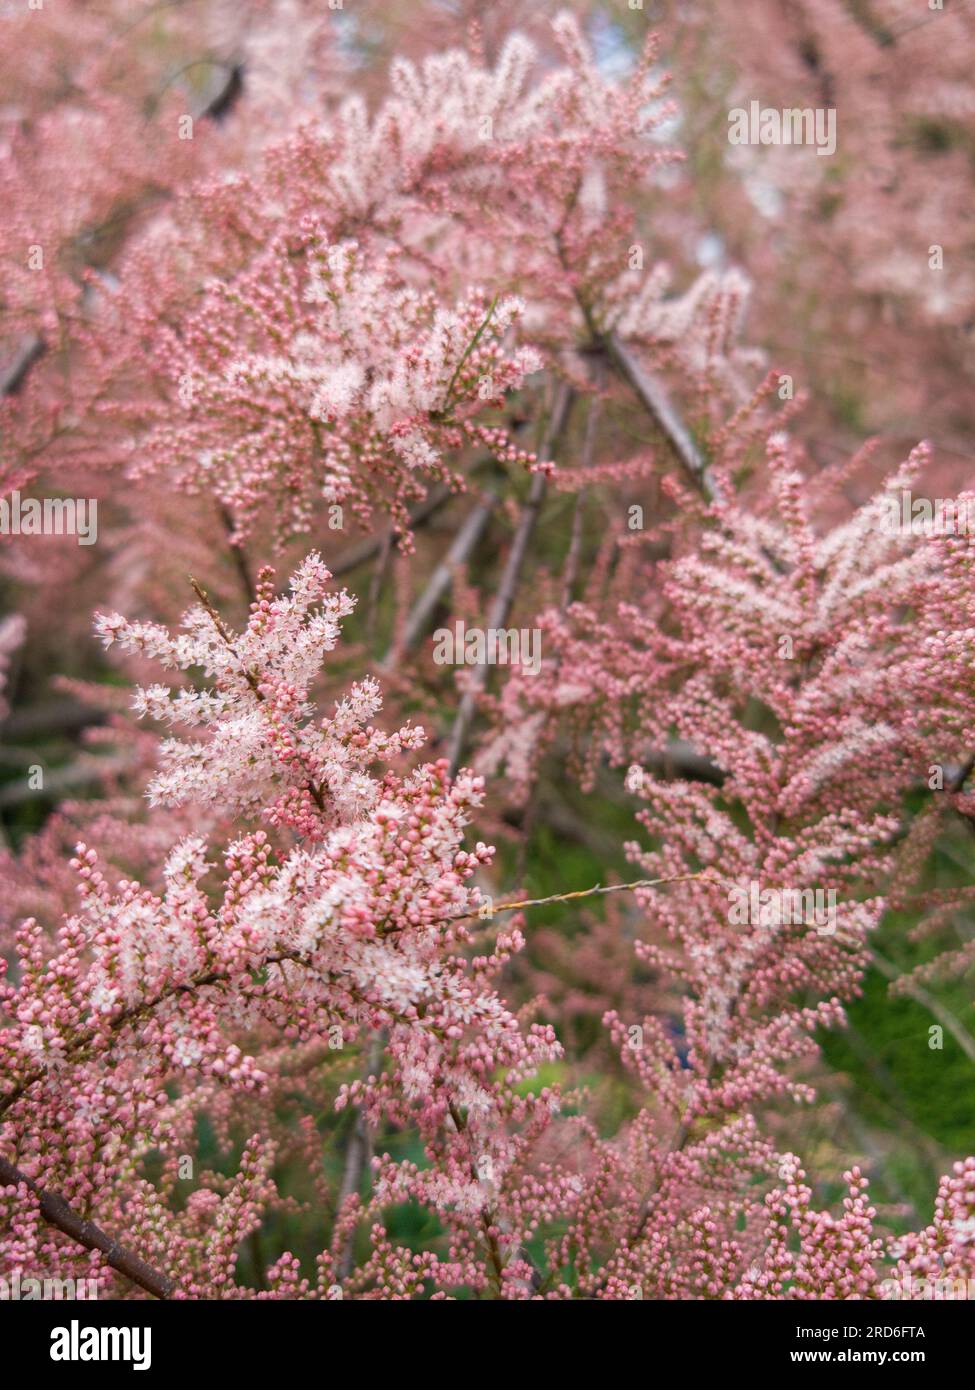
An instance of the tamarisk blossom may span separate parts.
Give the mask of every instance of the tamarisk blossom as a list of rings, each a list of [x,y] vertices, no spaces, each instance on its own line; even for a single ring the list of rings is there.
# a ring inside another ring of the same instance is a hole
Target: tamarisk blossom
[[[765,1205],[748,1197],[742,1161],[769,1175],[786,1163],[762,1140],[754,1118],[778,1097],[814,1098],[801,1067],[817,1057],[816,1029],[843,1025],[843,1004],[858,994],[873,932],[882,918],[902,832],[904,798],[933,764],[962,764],[973,735],[970,536],[893,540],[882,527],[886,494],[918,480],[928,455],[920,448],[875,498],[822,540],[811,527],[786,441],[775,436],[768,447],[773,501],[765,517],[720,492],[696,549],[662,566],[652,588],[663,597],[645,610],[628,601],[604,614],[582,604],[543,616],[545,663],[532,682],[512,675],[497,707],[498,729],[482,765],[508,759],[520,777],[532,776],[548,740],[567,725],[575,733],[580,774],[589,781],[601,755],[630,764],[626,786],[647,805],[638,815],[654,846],[628,845],[628,854],[647,878],[706,872],[673,895],[636,889],[647,919],[634,950],[659,980],[678,987],[679,1029],[654,1016],[628,1020],[613,1009],[605,1015],[625,1066],[646,1089],[645,1108],[627,1132],[655,1177],[641,1186],[620,1134],[615,1145],[620,1222],[606,1237],[617,1244],[601,1274],[579,1282],[598,1296],[645,1296],[806,1297],[875,1296],[892,1254],[873,1226],[854,1173],[847,1217],[813,1216],[796,1167]],[[814,920],[742,922],[731,910],[734,890],[750,886],[832,891],[836,917],[827,932]],[[723,785],[650,774],[641,764],[652,751],[665,766],[668,741],[675,735],[715,769]],[[948,1267],[971,1265],[961,1234],[943,1232]],[[800,1232],[802,1256],[792,1259],[779,1221]]]
[[[179,197],[150,199],[112,262],[112,291],[98,296],[98,312],[70,322],[74,407],[55,421],[30,392],[16,410],[44,433],[17,453],[62,479],[65,465],[102,478],[114,504],[119,474],[130,484],[123,572],[143,574],[147,554],[159,553],[158,518],[182,507],[172,492],[203,499],[179,541],[190,545],[216,518],[237,548],[269,526],[280,549],[300,535],[390,518],[400,550],[412,549],[409,509],[440,482],[460,491],[473,463],[488,455],[508,465],[547,466],[509,429],[500,409],[542,363],[536,347],[564,344],[567,312],[580,339],[590,336],[578,299],[607,327],[629,308],[624,332],[643,350],[722,373],[741,299],[735,284],[702,282],[675,332],[673,304],[645,301],[639,275],[620,278],[621,248],[634,239],[632,193],[675,157],[659,137],[669,111],[652,35],[624,81],[606,79],[575,17],[561,13],[551,26],[555,62],[520,35],[510,36],[490,65],[476,46],[391,65],[385,94],[372,109],[360,95],[333,103],[317,39],[306,55],[316,81],[296,83],[302,96],[290,123],[264,99],[275,13],[249,16],[239,45],[248,69],[243,133],[219,132],[219,169],[209,159],[183,174]],[[280,12],[315,29],[321,17],[299,3]]]
[[[434,289],[419,290],[405,281],[391,255],[371,258],[352,241],[330,244],[322,231],[307,223],[298,234],[283,232],[232,284],[214,280],[177,336],[163,329],[156,348],[158,370],[177,387],[177,404],[141,441],[133,474],[166,476],[191,493],[206,491],[216,496],[234,518],[236,539],[246,539],[268,498],[280,501],[279,527],[286,537],[308,529],[314,506],[346,507],[365,524],[377,502],[389,508],[400,533],[409,536],[407,504],[436,480],[464,487],[443,456],[468,444],[486,447],[502,460],[532,466],[536,456],[513,445],[502,430],[478,418],[543,365],[535,349],[508,347],[509,331],[524,306],[512,295],[493,302],[474,290],[456,307],[441,304]]]
[[[391,63],[386,97],[372,114],[358,94],[305,120],[223,178],[202,177],[128,243],[111,309],[88,337],[85,366],[99,388],[87,423],[98,422],[98,459],[134,479],[211,495],[228,511],[238,545],[274,515],[279,541],[311,530],[313,517],[339,529],[335,507],[348,508],[363,525],[381,508],[410,549],[407,507],[437,480],[458,488],[468,460],[451,467],[445,456],[470,445],[503,461],[531,465],[537,460],[505,431],[496,409],[542,362],[531,342],[564,339],[562,321],[580,283],[592,294],[617,279],[616,220],[630,217],[622,192],[674,157],[655,136],[667,113],[652,38],[625,83],[610,82],[600,72],[573,16],[561,14],[551,32],[564,61],[553,68],[522,35],[510,36],[493,66],[463,49]],[[602,214],[578,194],[596,181],[608,201]]]
[[[201,836],[186,837],[168,855],[160,895],[126,879],[111,890],[94,851],[80,844],[72,864],[79,878],[81,909],[66,919],[53,954],[44,950],[41,928],[29,920],[18,933],[19,984],[2,986],[2,1003],[9,1022],[0,1032],[4,1143],[33,1178],[91,1202],[110,1201],[120,1156],[172,1140],[183,1105],[163,1089],[174,1081],[198,1090],[198,1105],[215,1085],[244,1093],[265,1087],[268,1078],[232,1037],[263,1027],[301,1043],[381,1027],[390,1030],[391,1079],[377,1091],[393,1114],[419,1105],[441,1145],[444,1115],[463,1115],[441,1180],[423,1179],[434,1205],[469,1211],[483,1203],[470,1152],[494,1152],[500,1173],[509,1149],[501,1127],[506,1116],[552,1109],[547,1100],[517,1100],[511,1087],[559,1052],[550,1028],[521,1029],[487,981],[522,940],[509,932],[490,959],[463,957],[479,895],[464,882],[492,857],[488,846],[462,849],[465,826],[481,798],[481,782],[466,772],[448,784],[445,762],[425,765],[406,777],[371,778],[367,765],[419,742],[417,729],[388,737],[362,724],[378,703],[375,688],[353,691],[330,719],[313,725],[305,696],[350,601],[325,595],[329,572],[313,553],[294,575],[288,597],[271,600],[271,574],[265,571],[246,633],[233,635],[206,605],[189,612],[181,636],[112,616],[97,620],[104,641],[178,667],[201,666],[215,684],[208,692],[147,690],[137,702],[146,713],[208,727],[209,742],[167,747],[152,794],[156,800],[220,799],[227,812],[260,811],[269,827],[288,825],[305,837],[299,846],[279,849],[264,828],[248,832],[228,845],[217,898],[204,882],[217,872]],[[509,1074],[505,1088],[492,1077],[498,1066]],[[65,1085],[73,1098],[70,1117],[64,1114]]]
[[[785,824],[854,810],[867,818],[875,807],[894,803],[933,766],[964,763],[975,732],[970,681],[972,536],[913,537],[891,534],[883,524],[889,497],[923,478],[930,452],[921,445],[875,496],[823,536],[816,532],[785,437],[773,435],[767,448],[772,490],[764,512],[723,490],[707,509],[677,493],[705,525],[677,557],[644,571],[646,602],[612,601],[602,610],[584,602],[538,615],[545,654],[540,674],[529,681],[513,671],[500,700],[498,728],[513,729],[524,715],[533,730],[533,747],[518,745],[519,778],[525,777],[560,725],[575,733],[578,772],[587,786],[601,756],[623,766],[664,756],[675,734],[726,775],[725,793],[747,803],[756,834],[770,844]],[[742,729],[738,717],[747,701],[757,701],[768,714],[768,728]],[[505,758],[509,735],[500,731],[480,762],[489,771]]]
[[[233,634],[208,601],[188,611],[179,636],[156,624],[130,623],[118,615],[99,615],[95,626],[105,644],[158,660],[165,667],[187,670],[197,667],[216,684],[213,690],[171,689],[158,684],[138,691],[135,706],[139,715],[209,731],[206,741],[166,740],[159,749],[162,768],[147,787],[151,804],[176,805],[189,801],[218,805],[225,813],[263,813],[271,824],[288,824],[303,835],[318,839],[329,829],[358,819],[376,805],[380,786],[366,771],[372,762],[421,745],[424,731],[408,726],[389,736],[366,723],[382,706],[377,682],[370,678],[355,684],[337,705],[334,715],[316,722],[309,693],[326,653],[335,648],[342,618],[352,612],[355,603],[347,593],[329,594],[330,572],[313,551],[292,578],[288,595],[274,598],[273,570],[262,570],[248,626],[243,634]]]
[[[588,175],[590,184],[601,183],[604,194],[648,173],[669,157],[651,137],[672,110],[659,100],[666,81],[653,68],[659,42],[650,34],[625,83],[609,81],[600,70],[576,16],[563,10],[552,21],[551,35],[562,63],[547,62],[528,38],[517,32],[506,37],[492,68],[479,52],[458,48],[425,56],[419,63],[398,55],[389,66],[389,94],[372,115],[361,95],[349,96],[315,128],[303,131],[293,147],[290,158],[326,155],[324,201],[344,219],[367,221],[379,227],[397,228],[406,211],[424,210],[428,226],[440,217],[504,219],[516,235],[547,226],[550,208]]]

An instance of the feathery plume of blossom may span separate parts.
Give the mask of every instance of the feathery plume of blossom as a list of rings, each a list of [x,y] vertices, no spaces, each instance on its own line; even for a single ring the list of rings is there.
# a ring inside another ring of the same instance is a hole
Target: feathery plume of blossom
[[[198,668],[215,683],[213,690],[171,689],[158,684],[138,691],[135,708],[141,716],[209,731],[206,741],[166,740],[160,748],[161,769],[147,788],[151,804],[178,805],[189,800],[217,805],[225,813],[262,813],[271,824],[291,825],[299,834],[317,839],[332,828],[360,818],[376,804],[380,786],[367,770],[372,762],[422,744],[423,730],[406,728],[387,736],[366,722],[381,708],[378,684],[371,679],[355,684],[331,717],[315,722],[308,692],[326,654],[337,645],[341,621],[355,606],[347,593],[328,593],[329,571],[313,551],[294,574],[287,596],[274,598],[273,570],[262,571],[246,632],[234,635],[207,601],[184,615],[184,633],[174,638],[158,624],[128,622],[119,615],[100,615],[95,626],[104,644],[154,659],[172,670]]]
[[[228,813],[260,812],[269,828],[288,824],[303,837],[297,848],[277,850],[266,829],[250,831],[227,846],[221,895],[215,906],[204,882],[215,869],[201,836],[185,837],[167,857],[161,894],[124,879],[112,890],[93,850],[81,843],[73,861],[82,908],[65,919],[54,954],[45,951],[40,925],[28,920],[17,934],[19,984],[2,986],[7,1024],[0,1032],[4,1142],[36,1180],[94,1200],[109,1200],[120,1156],[171,1142],[182,1104],[163,1089],[178,1080],[197,1089],[196,1106],[214,1085],[247,1093],[268,1085],[254,1057],[229,1038],[262,1025],[301,1042],[383,1026],[390,1031],[391,1068],[368,1100],[397,1116],[418,1106],[432,1146],[440,1145],[445,1116],[469,1117],[442,1158],[443,1182],[430,1188],[436,1207],[468,1211],[480,1188],[470,1171],[470,1152],[492,1151],[502,1172],[510,1146],[500,1127],[548,1101],[518,1100],[513,1087],[559,1052],[550,1028],[520,1029],[487,980],[522,943],[517,931],[497,943],[493,956],[467,962],[462,954],[478,896],[464,883],[492,854],[481,842],[470,853],[461,847],[465,826],[481,795],[479,782],[466,773],[449,785],[443,762],[377,781],[365,772],[370,763],[419,743],[419,730],[389,737],[362,725],[378,703],[374,686],[353,693],[329,720],[311,724],[306,689],[350,604],[325,595],[328,572],[313,553],[293,577],[289,597],[273,601],[267,572],[246,633],[233,635],[206,605],[189,612],[181,636],[113,616],[98,619],[103,640],[176,667],[200,665],[215,683],[209,692],[150,690],[138,697],[141,710],[209,728],[208,743],[163,747],[164,770],[152,788],[155,799],[219,801]],[[79,1101],[67,1124],[62,1115],[65,1084]],[[489,1077],[498,1065],[508,1073],[504,1086]]]
[[[543,365],[534,349],[508,347],[509,331],[524,306],[512,295],[492,302],[473,290],[456,309],[443,306],[432,289],[419,291],[404,280],[392,255],[371,261],[354,242],[330,243],[310,225],[298,234],[285,233],[231,283],[213,282],[178,334],[161,333],[156,366],[177,397],[158,424],[138,442],[134,476],[157,475],[192,493],[211,492],[235,520],[235,541],[246,540],[268,498],[278,503],[278,525],[287,538],[310,527],[314,507],[326,502],[341,519],[343,506],[365,525],[377,500],[388,509],[401,533],[409,537],[407,505],[436,480],[463,487],[443,457],[467,444],[487,445],[500,460],[532,466],[537,460],[478,419]]]

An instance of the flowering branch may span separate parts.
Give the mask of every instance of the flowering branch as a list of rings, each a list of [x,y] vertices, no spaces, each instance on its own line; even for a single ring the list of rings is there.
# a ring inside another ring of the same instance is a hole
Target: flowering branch
[[[0,1186],[25,1187],[38,1199],[40,1211],[45,1220],[88,1250],[99,1250],[105,1258],[106,1263],[136,1285],[160,1300],[170,1299],[176,1290],[174,1281],[148,1264],[108,1235],[95,1224],[78,1214],[62,1196],[42,1188],[14,1165],[0,1157]]]

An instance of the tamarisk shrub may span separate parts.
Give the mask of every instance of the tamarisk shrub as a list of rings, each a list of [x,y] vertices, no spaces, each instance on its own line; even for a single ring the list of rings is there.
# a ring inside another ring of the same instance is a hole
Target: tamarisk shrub
[[[882,919],[905,830],[906,796],[934,766],[963,767],[972,738],[971,535],[902,535],[885,524],[890,498],[917,483],[929,455],[923,447],[847,522],[820,539],[808,519],[786,441],[773,436],[768,447],[773,499],[764,517],[723,493],[709,508],[700,547],[647,575],[647,592],[661,597],[645,609],[628,601],[602,612],[582,603],[541,615],[547,658],[537,679],[513,672],[498,705],[498,731],[481,764],[495,770],[501,758],[524,786],[560,730],[574,733],[580,775],[591,784],[600,753],[629,766],[628,788],[648,805],[637,817],[654,838],[652,851],[633,843],[628,853],[648,878],[704,873],[671,897],[637,889],[658,939],[636,939],[636,954],[664,980],[683,982],[683,1024],[677,1038],[655,1017],[642,1018],[633,1043],[631,1019],[606,1015],[626,1064],[673,1117],[671,1147],[658,1158],[662,1174],[635,1223],[642,1244],[615,1257],[626,1281],[670,1295],[692,1139],[706,1121],[709,1155],[738,1143],[737,1116],[781,1093],[812,1100],[809,1085],[795,1081],[791,1061],[815,1054],[814,1029],[843,1022],[842,1001],[856,995],[869,957],[869,937]],[[731,889],[816,885],[835,899],[834,916],[791,921],[733,915]],[[848,1297],[876,1290],[879,1246],[866,1245],[862,1271],[848,1261],[830,1271],[813,1255],[801,1278],[788,1274],[790,1296]],[[654,776],[633,760],[664,752],[674,734],[713,763],[722,785]],[[725,1269],[695,1266],[705,1283],[679,1286],[681,1293],[743,1291],[729,1279],[744,1248],[731,1226],[717,1224]],[[659,1264],[641,1237],[670,1202]],[[810,1198],[792,1190],[782,1209],[777,1195],[763,1213],[789,1210],[804,1233],[811,1223],[797,1214]],[[952,1228],[945,1268],[966,1259],[964,1214]],[[949,784],[934,796],[964,811],[967,799]],[[869,1230],[856,1176],[851,1200],[862,1229]],[[953,964],[960,969],[970,955],[962,948]],[[681,1180],[668,1192],[668,1177],[676,1168]],[[763,1291],[787,1287],[764,1278]]]
[[[255,811],[271,830],[286,826],[300,837],[289,853],[275,847],[267,829],[254,829],[226,847],[221,900],[213,905],[202,882],[212,866],[201,837],[186,837],[168,856],[161,895],[125,879],[112,892],[92,849],[79,845],[74,861],[81,904],[61,928],[56,951],[46,954],[39,924],[27,921],[18,933],[20,984],[4,987],[3,1114],[36,1181],[57,1184],[70,1199],[125,1208],[117,1176],[146,1145],[172,1146],[209,1089],[255,1090],[267,1082],[255,1058],[230,1039],[242,1028],[266,1027],[307,1044],[314,1039],[386,1026],[398,1084],[388,1105],[394,1117],[418,1104],[439,1142],[445,1115],[468,1115],[445,1154],[434,1206],[478,1208],[481,1190],[473,1156],[505,1148],[497,1113],[503,1101],[522,1117],[546,1101],[514,1100],[513,1085],[559,1051],[549,1028],[521,1030],[487,982],[520,937],[506,933],[491,957],[465,963],[459,952],[477,896],[463,883],[492,853],[481,843],[471,853],[460,847],[464,828],[480,797],[479,782],[467,774],[447,785],[442,764],[428,764],[405,778],[369,776],[369,764],[421,743],[423,731],[407,728],[385,736],[366,722],[379,706],[375,682],[355,686],[330,718],[315,722],[305,694],[351,600],[325,594],[328,572],[314,553],[294,576],[287,598],[271,599],[271,575],[265,572],[246,632],[233,635],[211,608],[192,609],[176,639],[157,626],[103,615],[97,625],[105,643],[152,655],[169,667],[200,667],[215,683],[205,691],[147,689],[137,703],[145,713],[209,728],[207,743],[164,742],[152,800],[215,802],[238,818]],[[164,1086],[176,1076],[191,1090],[172,1102]],[[508,1073],[506,1093],[491,1078],[499,1065]]]
[[[347,596],[327,593],[328,571],[313,553],[278,598],[265,570],[246,630],[237,635],[205,601],[185,615],[182,634],[105,614],[96,625],[104,641],[178,669],[199,668],[213,685],[205,689],[148,687],[136,699],[142,713],[206,730],[206,742],[166,741],[149,795],[155,802],[201,800],[261,824],[228,844],[218,888],[207,892],[207,843],[188,836],[167,857],[161,894],[124,879],[111,890],[94,851],[80,844],[74,859],[81,907],[66,918],[52,952],[34,921],[18,931],[20,984],[5,986],[3,1120],[32,1176],[115,1218],[148,1255],[163,1256],[195,1296],[241,1295],[229,1266],[234,1246],[268,1199],[272,1147],[255,1135],[230,1194],[199,1189],[183,1212],[167,1211],[131,1170],[138,1152],[188,1141],[192,1114],[216,1093],[258,1093],[270,1082],[245,1036],[291,1038],[305,1049],[335,1029],[351,1038],[364,1027],[388,1030],[386,1070],[338,1092],[337,1104],[358,1100],[374,1120],[419,1127],[427,1164],[379,1159],[368,1205],[350,1199],[335,1230],[339,1247],[362,1217],[372,1217],[372,1254],[348,1278],[348,1292],[387,1297],[465,1286],[506,1296],[736,1296],[864,1294],[876,1288],[885,1255],[854,1177],[848,1215],[839,1224],[808,1214],[809,1193],[757,1128],[749,1110],[778,1093],[806,1094],[787,1074],[814,1024],[837,1021],[840,996],[855,989],[863,936],[879,911],[876,903],[843,902],[835,937],[756,926],[744,934],[720,924],[723,883],[708,875],[647,910],[681,954],[646,946],[646,959],[686,981],[685,1060],[651,1016],[636,1051],[623,1039],[623,1020],[606,1019],[649,1095],[646,1109],[607,1141],[581,1116],[561,1118],[554,1091],[523,1092],[522,1083],[560,1051],[551,1028],[518,1024],[489,981],[524,940],[517,927],[500,931],[489,955],[466,956],[478,896],[464,882],[492,856],[486,845],[462,850],[463,829],[481,796],[469,773],[448,784],[442,763],[375,780],[368,765],[419,745],[418,729],[385,736],[367,722],[379,707],[376,686],[363,682],[321,720],[307,699],[309,683],[351,605]],[[676,787],[649,789],[668,801],[668,848],[641,861],[648,872],[714,863],[721,845],[721,873],[770,874],[777,855],[787,882],[827,872],[824,830],[767,846],[766,864],[707,795]],[[408,1197],[430,1206],[451,1234],[448,1254],[416,1256],[390,1242],[377,1222],[385,1208]],[[829,849],[862,847],[856,872],[832,869],[842,885],[868,870],[877,823],[857,828],[828,813]],[[19,1260],[39,1237],[32,1195],[21,1189],[7,1259]],[[317,1289],[282,1276],[281,1297],[333,1288],[333,1252],[324,1254]],[[939,1241],[951,1270],[965,1266],[967,1245],[951,1226]],[[790,1184],[761,1201],[751,1179],[779,1170]],[[816,1007],[797,1008],[789,1001],[800,987],[833,994]],[[555,1224],[540,1268],[526,1248]],[[793,1264],[782,1220],[800,1232],[802,1256]],[[847,1229],[857,1232],[867,1258],[850,1262]],[[78,1256],[58,1245],[64,1270],[77,1268]],[[966,1215],[975,1193],[965,1187],[955,1203]]]
[[[772,1299],[920,1297],[922,1281],[975,1278],[975,1160],[959,1158],[940,1182],[930,1224],[870,1204],[869,1155],[817,1151],[802,1126],[823,1073],[818,1035],[843,1025],[876,949],[950,820],[971,824],[974,743],[972,535],[891,529],[891,502],[932,478],[925,445],[858,507],[844,493],[875,448],[827,469],[784,431],[799,414],[743,331],[751,280],[699,249],[728,221],[687,212],[710,166],[717,190],[767,152],[696,149],[691,181],[664,140],[672,115],[657,40],[642,28],[617,81],[599,48],[597,15],[532,13],[532,38],[502,33],[502,4],[478,27],[430,6],[457,44],[433,55],[410,33],[383,75],[369,62],[398,20],[364,0],[354,23],[306,0],[130,8],[108,0],[21,16],[32,57],[0,118],[0,182],[8,207],[0,347],[25,353],[3,377],[1,469],[8,484],[98,496],[103,524],[94,556],[5,536],[0,568],[15,613],[0,624],[0,682],[17,656],[14,718],[55,668],[73,673],[60,689],[98,712],[65,779],[89,775],[96,794],[17,825],[0,852],[0,1270],[95,1278],[103,1295],[228,1299]],[[619,818],[598,829],[642,874],[563,924],[542,926],[489,840],[521,840],[527,880],[552,766],[558,791],[580,794],[591,829],[608,795]],[[472,713],[421,644],[435,617],[541,628],[541,671],[457,673]],[[887,226],[848,196],[862,175],[855,158],[841,171],[848,288],[821,321],[842,322],[877,281],[857,228]],[[805,226],[746,223],[733,204],[762,305],[795,301],[764,267],[793,264]],[[803,211],[821,194],[823,223],[796,281],[821,291],[831,177],[818,167],[797,177],[783,150],[765,168]],[[105,1230],[130,1259],[87,1249],[52,1215],[51,1192]],[[902,304],[961,324],[969,285],[927,298],[908,277]],[[894,984],[908,992],[969,967],[968,942]],[[971,893],[931,896],[919,933],[938,931]],[[777,24],[771,74],[794,66],[792,19]],[[827,7],[828,52],[863,19]],[[710,52],[704,4],[679,32]],[[198,67],[224,74],[215,98],[187,78]],[[354,572],[366,619],[328,571]],[[75,635],[96,605],[103,652]],[[412,505],[447,508],[422,537]],[[897,288],[901,261],[884,257],[879,285]],[[393,628],[382,689],[370,669]],[[715,116],[711,73],[693,98]],[[293,576],[280,591],[266,554]]]

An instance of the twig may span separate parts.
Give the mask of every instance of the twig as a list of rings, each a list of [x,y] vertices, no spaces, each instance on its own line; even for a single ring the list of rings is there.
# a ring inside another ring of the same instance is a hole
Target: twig
[[[34,363],[42,356],[45,350],[44,341],[36,334],[24,340],[12,359],[0,373],[0,397],[15,394],[25,379]]]
[[[539,898],[507,901],[489,908],[485,907],[444,919],[450,921],[490,917],[502,912],[518,911],[531,907],[567,902],[595,896],[643,888],[656,887],[679,882],[701,881],[727,887],[728,882],[704,871],[692,873],[669,876],[649,880],[643,879],[615,885],[598,885],[585,889]]]
[[[0,808],[12,807],[34,801],[47,800],[78,788],[99,783],[104,777],[124,774],[136,767],[136,761],[132,757],[122,756],[113,758],[102,758],[85,763],[71,764],[46,773],[43,785],[35,788],[30,786],[26,778],[20,778],[7,784],[0,789]]]
[[[105,723],[106,717],[105,711],[90,707],[73,699],[60,699],[42,703],[34,703],[25,708],[15,710],[0,725],[0,741],[11,742],[46,734],[69,734],[89,726]]]
[[[337,1205],[340,1210],[347,1197],[359,1193],[371,1145],[371,1139],[363,1108],[359,1105],[346,1149],[344,1170]],[[378,1030],[372,1035],[363,1071],[363,1079],[367,1080],[379,1070],[385,1043],[384,1030]],[[339,1279],[344,1281],[352,1272],[355,1250],[354,1232],[351,1232],[339,1257],[337,1271]]]
[[[967,779],[975,769],[975,752],[965,760],[965,762],[950,776],[947,790],[953,794],[961,792]]]
[[[571,604],[573,590],[578,579],[582,550],[585,501],[585,487],[576,494],[571,527],[570,540],[563,573],[562,591],[560,607],[564,610]],[[583,469],[588,470],[592,464],[597,426],[600,414],[601,397],[595,396],[590,402],[587,416],[582,463]]]
[[[463,353],[455,368],[448,385],[443,405],[437,415],[446,416],[449,412],[452,401],[454,388],[461,370],[476,347],[484,333],[493,315],[500,296],[496,294],[493,298],[485,316]]]
[[[670,739],[662,749],[653,749],[646,752],[640,758],[640,763],[651,771],[668,778],[678,775],[683,779],[704,782],[721,787],[726,779],[726,773],[720,766],[696,751],[693,746],[684,740]]]
[[[500,1297],[502,1288],[504,1267],[497,1239],[493,1232],[495,1218],[495,1212],[489,1208],[482,1208],[479,1218],[484,1232],[486,1248],[492,1269],[492,1280],[496,1296]],[[458,1135],[465,1136],[468,1132],[467,1119],[452,1099],[448,1099],[448,1112]],[[480,1176],[476,1164],[471,1160],[469,1170],[472,1180],[476,1183],[480,1183]],[[533,1265],[527,1251],[518,1252]],[[534,1270],[533,1283],[535,1274],[540,1277],[540,1271]]]
[[[394,537],[391,527],[386,529],[383,541],[371,579],[367,603],[366,632],[366,639],[370,649],[373,642],[379,605],[383,586],[388,570]]]
[[[224,505],[220,505],[219,510],[221,520],[228,538],[229,547],[248,605],[252,604],[256,599],[256,591],[243,547],[232,539],[234,528],[233,518],[228,510]]]
[[[563,612],[570,606],[581,563],[583,543],[584,518],[586,493],[583,485],[575,495],[569,545],[563,569],[560,607]],[[541,784],[536,777],[526,805],[521,830],[521,837],[516,866],[516,874],[519,881],[523,880],[531,841],[534,831]],[[601,397],[597,395],[590,399],[587,414],[582,454],[582,470],[587,473],[592,465],[597,426],[600,413]],[[603,366],[599,363],[597,384],[602,388]],[[557,673],[561,665],[561,658],[555,657],[552,669]]]

